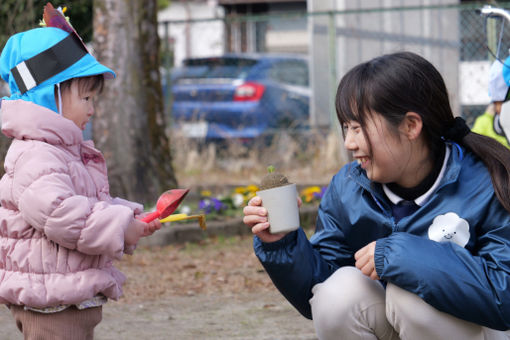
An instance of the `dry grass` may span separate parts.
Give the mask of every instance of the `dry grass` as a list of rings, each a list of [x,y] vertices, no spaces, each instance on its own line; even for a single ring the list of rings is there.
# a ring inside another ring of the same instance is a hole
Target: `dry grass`
[[[332,176],[345,162],[346,158],[343,149],[341,138],[336,131],[324,134],[318,131],[313,131],[306,135],[294,135],[284,132],[279,133],[270,145],[265,146],[258,142],[250,147],[234,141],[222,146],[213,143],[202,145],[178,135],[171,136],[176,175],[181,186],[192,187],[199,185],[204,187],[219,185],[245,185],[259,183],[260,178],[265,174],[268,165],[274,165],[277,170],[286,174],[289,180],[302,185],[315,184],[327,184]]]

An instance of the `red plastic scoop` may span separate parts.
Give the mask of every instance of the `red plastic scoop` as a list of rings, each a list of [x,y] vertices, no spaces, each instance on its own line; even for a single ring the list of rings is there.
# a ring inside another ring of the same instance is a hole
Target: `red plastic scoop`
[[[189,191],[189,189],[173,189],[165,192],[160,196],[156,204],[156,211],[150,213],[141,219],[142,221],[147,223],[152,221],[157,218],[164,218],[168,216],[174,212],[178,206],[182,201]]]

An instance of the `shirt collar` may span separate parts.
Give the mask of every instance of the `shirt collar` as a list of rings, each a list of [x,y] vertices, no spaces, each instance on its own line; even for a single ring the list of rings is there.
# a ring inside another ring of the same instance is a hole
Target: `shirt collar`
[[[446,149],[444,158],[442,166],[439,174],[434,183],[427,192],[420,196],[415,199],[413,202],[419,206],[423,206],[435,190],[440,184],[441,180],[444,176],[446,169],[447,162],[450,155],[450,148],[446,145]],[[386,184],[382,184],[384,192],[390,201],[395,205],[399,203],[404,200],[404,199],[394,193],[388,188]]]

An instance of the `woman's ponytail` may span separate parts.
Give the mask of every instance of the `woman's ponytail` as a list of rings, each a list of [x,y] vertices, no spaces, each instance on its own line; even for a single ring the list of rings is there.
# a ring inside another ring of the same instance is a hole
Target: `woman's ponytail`
[[[470,132],[462,138],[461,144],[470,150],[480,158],[487,167],[491,177],[495,193],[499,201],[506,210],[510,212],[510,150],[494,139],[489,137],[472,132]]]
[[[506,210],[510,213],[510,150],[492,138],[473,133],[461,117],[454,117],[450,104],[447,88],[440,73],[429,61],[412,52],[397,52],[372,59],[355,67],[345,74],[338,87],[336,99],[336,108],[338,119],[341,125],[352,120],[360,122],[363,128],[367,115],[374,112],[383,116],[396,130],[408,112],[415,112],[419,114],[423,122],[422,132],[433,157],[439,154],[444,147],[445,140],[453,141],[467,148],[483,161],[489,171],[496,196]]]

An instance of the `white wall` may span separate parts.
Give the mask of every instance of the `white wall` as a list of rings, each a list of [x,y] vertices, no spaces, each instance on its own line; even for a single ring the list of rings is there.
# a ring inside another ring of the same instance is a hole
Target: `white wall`
[[[222,20],[212,21],[195,22],[190,24],[185,22],[187,20],[208,19],[215,18],[219,19],[223,17],[223,9],[217,4],[217,0],[209,0],[207,1],[172,1],[170,6],[158,13],[158,22],[169,21],[174,21],[168,25],[169,31],[170,43],[173,43],[174,53],[174,62],[175,66],[181,65],[183,59],[187,57],[195,57],[217,55],[221,55],[224,50],[224,30]],[[165,37],[165,30],[163,25],[160,25],[158,30],[163,46]]]
[[[443,75],[450,94],[450,98],[454,112],[459,112],[459,53],[458,10],[432,10],[425,10],[369,12],[335,15],[333,23],[335,35],[332,39],[328,34],[331,23],[327,16],[312,16],[310,22],[310,35],[311,76],[313,92],[313,101],[311,109],[312,122],[321,126],[327,126],[335,122],[334,99],[337,85],[342,76],[350,69],[360,63],[382,54],[405,50],[416,52],[423,56],[433,63]],[[460,0],[405,0],[368,0],[358,1],[342,0],[308,0],[308,11],[335,11],[365,9],[387,7],[457,4]]]
[[[460,101],[462,105],[488,105],[490,98],[488,94],[489,71],[491,64],[489,61],[469,61],[469,62],[460,62],[459,76],[460,86],[459,84]]]

